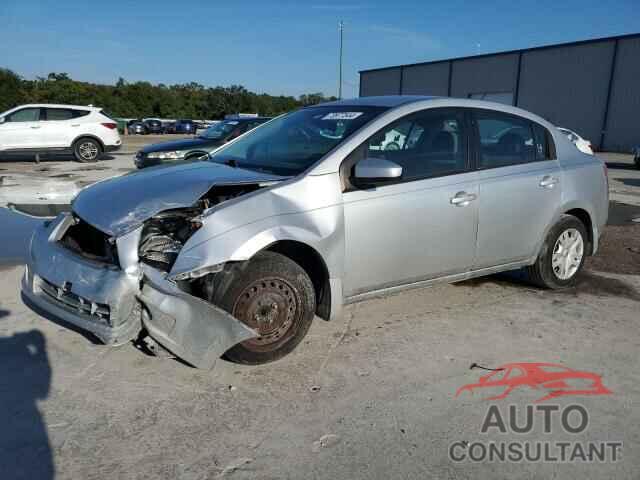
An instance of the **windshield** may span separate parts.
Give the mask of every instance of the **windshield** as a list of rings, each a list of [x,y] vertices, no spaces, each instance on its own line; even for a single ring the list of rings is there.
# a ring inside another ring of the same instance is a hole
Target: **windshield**
[[[385,107],[357,106],[326,106],[301,109],[278,118],[246,134],[237,141],[215,152],[210,157],[211,161],[229,164],[243,168],[264,171],[282,176],[296,175],[305,170],[369,121],[385,111]]]
[[[206,129],[199,137],[210,139],[223,139],[237,127],[239,123],[238,121],[223,121]]]

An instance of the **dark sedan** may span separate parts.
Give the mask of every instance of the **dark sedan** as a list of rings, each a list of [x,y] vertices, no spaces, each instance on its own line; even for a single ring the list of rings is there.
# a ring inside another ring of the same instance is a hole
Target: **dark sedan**
[[[163,132],[162,122],[160,120],[154,119],[148,119],[144,121],[144,122],[147,128],[147,132],[150,134],[162,134]]]
[[[265,122],[271,119],[266,117],[254,117],[229,120],[225,120],[214,125],[205,130],[196,137],[148,145],[136,153],[135,164],[138,168],[143,168],[173,161],[194,161],[207,154],[216,148]]]
[[[182,119],[175,122],[175,133],[180,134],[195,134],[197,129],[196,124],[191,120]]]

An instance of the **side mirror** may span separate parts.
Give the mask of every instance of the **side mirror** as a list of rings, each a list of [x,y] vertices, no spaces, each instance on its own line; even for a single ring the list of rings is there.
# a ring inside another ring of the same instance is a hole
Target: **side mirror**
[[[5,123],[5,119],[4,117],[0,117],[0,124],[1,124]]]
[[[394,162],[385,159],[377,158],[366,158],[355,164],[354,175],[354,180],[359,185],[374,185],[393,181],[402,177],[402,167]]]

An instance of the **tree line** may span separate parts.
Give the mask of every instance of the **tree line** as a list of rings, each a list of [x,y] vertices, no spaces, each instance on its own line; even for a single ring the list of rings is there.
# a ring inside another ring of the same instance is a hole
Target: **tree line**
[[[46,77],[38,77],[34,80],[25,79],[9,69],[0,68],[0,112],[25,103],[51,103],[85,105],[89,104],[103,108],[114,117],[133,118],[145,118],[149,117],[168,118],[219,119],[228,114],[244,112],[272,116],[304,106],[337,99],[333,97],[326,97],[321,93],[313,93],[297,96],[278,96],[254,93],[239,85],[207,87],[194,82],[183,84],[166,85],[161,83],[156,85],[141,81],[129,83],[121,77],[114,86],[72,80],[67,73],[51,73]]]

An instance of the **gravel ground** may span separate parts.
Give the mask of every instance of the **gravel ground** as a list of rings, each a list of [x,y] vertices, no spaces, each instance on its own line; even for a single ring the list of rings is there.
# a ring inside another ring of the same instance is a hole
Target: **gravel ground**
[[[315,319],[309,335],[295,353],[273,364],[253,368],[219,361],[211,372],[194,369],[174,360],[153,358],[128,345],[113,350],[94,343],[82,333],[40,317],[25,307],[19,297],[20,259],[35,221],[0,208],[4,253],[0,289],[0,461],[0,478],[82,478],[190,479],[363,478],[637,478],[640,465],[640,374],[636,368],[640,341],[638,324],[640,301],[640,223],[632,221],[640,216],[640,171],[632,169],[629,156],[608,155],[612,215],[598,255],[588,260],[588,268],[576,288],[558,292],[541,291],[523,282],[518,275],[503,275],[415,290],[346,307],[345,317],[332,323]],[[556,418],[549,434],[543,432],[540,416],[529,433],[479,432],[490,405],[496,405],[505,416],[510,404],[522,410],[541,396],[540,390],[517,389],[506,399],[488,403],[485,392],[455,397],[455,390],[489,372],[469,368],[474,363],[494,368],[512,362],[553,362],[600,375],[610,395],[566,397],[547,402],[562,408],[578,403],[588,411],[589,426],[577,435],[564,432]],[[622,458],[615,462],[454,462],[448,455],[453,442],[492,442],[623,441]],[[14,184],[25,186],[20,173],[50,181],[56,175],[70,173],[72,182],[88,182],[123,172],[132,165],[130,156],[124,155],[87,167],[69,162],[44,162],[38,166],[12,162],[0,163],[0,175],[12,176]]]

